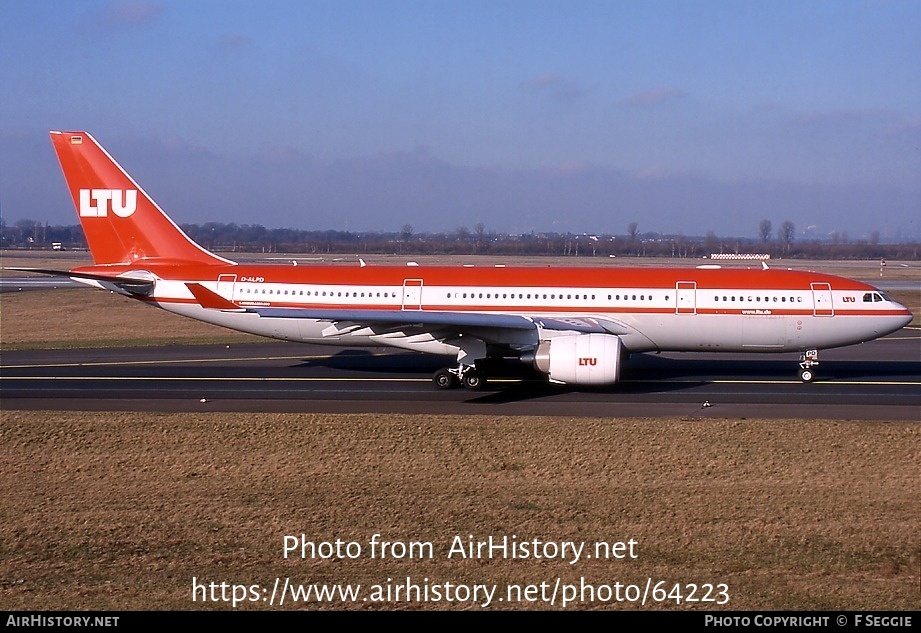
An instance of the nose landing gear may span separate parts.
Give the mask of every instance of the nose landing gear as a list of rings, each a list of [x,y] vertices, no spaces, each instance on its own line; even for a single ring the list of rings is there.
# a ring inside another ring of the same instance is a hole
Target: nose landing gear
[[[813,367],[819,364],[817,350],[806,350],[801,357],[799,365],[800,368],[798,373],[801,381],[805,383],[809,383],[813,381],[815,377],[815,371]]]

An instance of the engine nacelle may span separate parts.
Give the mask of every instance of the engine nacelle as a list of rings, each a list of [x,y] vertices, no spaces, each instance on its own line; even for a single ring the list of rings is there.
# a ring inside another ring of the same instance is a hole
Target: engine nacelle
[[[536,369],[548,375],[552,382],[568,384],[595,385],[613,384],[619,380],[622,346],[620,338],[611,334],[592,333],[560,336],[541,341],[535,354],[533,363]]]

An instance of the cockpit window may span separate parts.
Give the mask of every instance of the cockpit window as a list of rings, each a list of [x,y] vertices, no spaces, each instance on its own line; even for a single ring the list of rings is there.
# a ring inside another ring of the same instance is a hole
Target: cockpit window
[[[863,298],[863,302],[874,302],[891,301],[884,293],[878,292],[869,292],[864,294]]]

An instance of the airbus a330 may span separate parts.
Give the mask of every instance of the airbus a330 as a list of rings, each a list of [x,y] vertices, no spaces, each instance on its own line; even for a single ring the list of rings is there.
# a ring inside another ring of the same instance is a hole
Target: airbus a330
[[[855,280],[813,272],[772,269],[686,268],[551,268],[495,266],[376,266],[240,264],[208,251],[190,239],[87,132],[52,132],[51,137],[95,264],[66,271],[42,270],[125,295],[177,314],[248,333],[285,340],[343,346],[385,346],[455,357],[457,363],[434,373],[435,386],[483,388],[491,359],[510,359],[556,383],[575,385],[610,385],[619,381],[624,358],[633,353],[658,351],[800,353],[799,376],[805,383],[814,380],[819,350],[868,341],[896,331],[911,322],[912,313],[873,286]]]

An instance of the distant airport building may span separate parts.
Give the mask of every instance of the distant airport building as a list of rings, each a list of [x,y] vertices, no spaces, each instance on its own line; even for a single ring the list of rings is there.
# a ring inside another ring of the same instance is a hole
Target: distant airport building
[[[717,260],[770,260],[770,254],[740,254],[718,253],[714,253],[710,255],[710,259]]]

